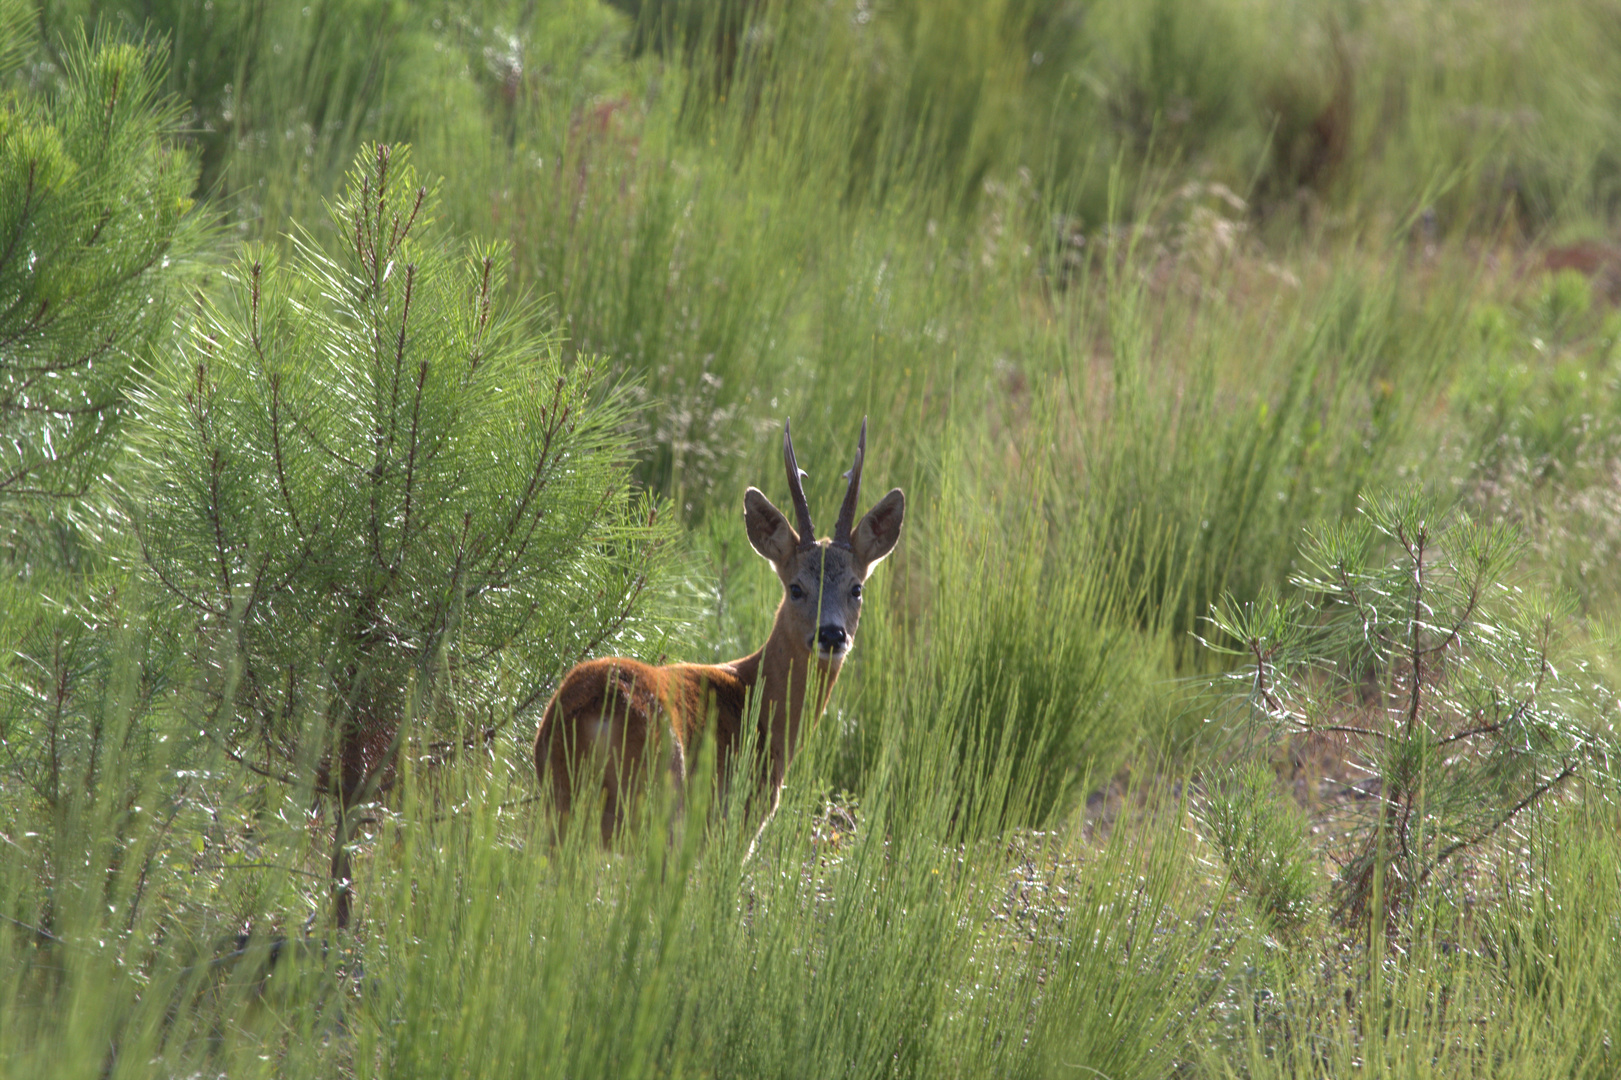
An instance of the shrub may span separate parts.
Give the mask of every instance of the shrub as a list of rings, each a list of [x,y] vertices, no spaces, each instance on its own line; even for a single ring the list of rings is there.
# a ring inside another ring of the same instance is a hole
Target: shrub
[[[177,144],[179,108],[163,96],[164,62],[161,50],[104,36],[68,38],[52,66],[42,63],[32,4],[0,0],[0,790],[8,794],[6,814],[26,805],[57,821],[73,801],[101,783],[116,756],[127,766],[145,750],[138,723],[161,690],[167,643],[137,632],[139,607],[104,564],[105,478],[114,468],[129,410],[128,390],[152,351],[168,340],[193,258],[206,242],[206,218],[190,210],[196,165]]]
[[[1230,600],[1214,609],[1211,621],[1226,643],[1217,647],[1248,661],[1233,677],[1244,686],[1258,722],[1278,733],[1321,733],[1343,738],[1353,764],[1365,773],[1344,845],[1334,899],[1335,914],[1348,924],[1379,913],[1392,922],[1409,909],[1422,889],[1578,778],[1600,767],[1612,735],[1600,717],[1610,698],[1566,643],[1563,609],[1512,578],[1524,544],[1512,527],[1476,523],[1415,490],[1366,499],[1357,518],[1309,532],[1294,581],[1299,597],[1242,605]]]
[[[911,543],[929,556],[907,576],[929,580],[930,607],[914,614],[901,605],[864,628],[856,693],[842,691],[852,717],[835,782],[868,791],[884,773],[888,753],[919,757],[936,744],[951,746],[952,779],[928,778],[925,784],[961,784],[962,796],[952,815],[963,834],[1051,823],[1084,798],[1086,781],[1113,774],[1137,745],[1152,698],[1144,655],[1163,640],[1132,625],[1130,615],[1142,598],[1119,567],[1137,553],[1106,550],[1084,523],[1063,514],[1050,498],[1052,461],[1043,459],[1039,435],[1024,448],[1030,465],[1011,473],[988,469],[976,485],[958,479],[974,467],[965,463],[995,457],[969,439],[949,452],[939,500],[920,504]],[[920,792],[912,800],[921,807],[929,797]]]
[[[167,334],[182,282],[173,269],[190,256],[200,241],[201,219],[189,212],[197,167],[176,145],[178,109],[160,95],[164,68],[158,53],[141,45],[81,37],[67,45],[61,77],[42,94],[7,88],[5,72],[22,54],[11,41],[0,56],[0,496],[81,496],[95,483],[118,441],[112,435],[127,410],[126,390],[143,351]],[[12,16],[0,12],[0,37],[10,35]]]
[[[1282,931],[1298,930],[1312,915],[1318,882],[1306,838],[1305,817],[1296,807],[1279,799],[1275,775],[1264,763],[1251,762],[1231,781],[1208,794],[1198,809],[1198,818],[1206,835],[1221,856],[1234,886],[1251,899],[1270,925]]]
[[[343,246],[332,253],[303,242],[288,265],[261,251],[243,258],[227,296],[205,307],[184,348],[158,366],[140,395],[144,421],[137,443],[149,471],[132,504],[144,565],[196,626],[197,659],[206,669],[207,727],[238,761],[266,775],[313,784],[339,807],[333,877],[346,881],[348,812],[389,787],[403,740],[476,743],[539,703],[565,664],[615,642],[636,649],[641,601],[669,536],[654,506],[629,486],[624,397],[600,385],[589,363],[564,364],[555,337],[535,334],[523,309],[502,302],[502,253],[476,246],[458,253],[433,220],[436,198],[418,183],[403,151],[380,145],[363,156],[332,216]],[[348,913],[340,883],[339,922]]]

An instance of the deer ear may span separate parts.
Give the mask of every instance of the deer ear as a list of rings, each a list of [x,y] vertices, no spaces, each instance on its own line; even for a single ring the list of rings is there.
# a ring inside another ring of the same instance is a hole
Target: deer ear
[[[886,494],[858,523],[852,535],[852,549],[857,561],[867,572],[892,551],[899,539],[905,508],[904,493],[896,487]]]
[[[800,538],[784,516],[760,490],[751,487],[746,490],[744,501],[746,531],[752,547],[776,567],[785,565],[799,546]]]

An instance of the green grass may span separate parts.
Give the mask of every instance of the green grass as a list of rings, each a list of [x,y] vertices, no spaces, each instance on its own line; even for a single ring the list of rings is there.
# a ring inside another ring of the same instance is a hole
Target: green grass
[[[678,825],[658,797],[620,848],[604,853],[582,826],[557,840],[527,757],[538,709],[511,714],[529,673],[493,666],[475,701],[448,695],[443,730],[490,726],[494,738],[449,751],[407,732],[410,768],[356,834],[356,919],[335,930],[326,880],[333,820],[307,778],[287,785],[243,769],[209,735],[205,688],[224,674],[159,604],[123,518],[140,476],[114,457],[111,487],[73,504],[16,504],[0,607],[0,1075],[1110,1076],[1602,1076],[1615,1072],[1621,876],[1613,780],[1599,775],[1420,897],[1392,935],[1333,924],[1320,908],[1345,778],[1331,746],[1244,746],[1205,683],[1226,661],[1196,643],[1211,603],[1287,589],[1305,526],[1353,514],[1364,491],[1425,484],[1527,532],[1521,588],[1576,596],[1566,633],[1591,657],[1595,700],[1616,669],[1620,321],[1600,279],[1540,271],[1550,245],[1613,235],[1621,186],[1621,23],[1597,0],[1449,5],[1262,0],[759,3],[745,32],[669,41],[657,29],[703,24],[701,5],[642,3],[641,22],[594,0],[439,4],[0,3],[0,26],[38,24],[37,42],[0,56],[0,95],[52,86],[75,18],[169,49],[169,89],[186,103],[202,211],[225,223],[203,262],[227,267],[238,242],[333,241],[324,210],[365,141],[407,140],[452,232],[506,245],[510,300],[531,299],[535,331],[561,334],[567,364],[593,358],[634,409],[635,475],[683,529],[681,565],[649,585],[671,628],[627,642],[651,659],[727,660],[763,641],[780,586],[746,544],[738,510],[750,483],[781,502],[780,424],[790,415],[813,511],[831,514],[862,416],[870,420],[867,492],[907,489],[906,535],[872,581],[859,643],[752,862],[741,801],[714,809],[700,780]],[[1248,835],[1237,809],[1208,837],[1210,794],[1236,769],[1270,831]],[[309,702],[284,728],[317,731],[325,714]],[[1222,862],[1247,844],[1272,862],[1247,869]]]

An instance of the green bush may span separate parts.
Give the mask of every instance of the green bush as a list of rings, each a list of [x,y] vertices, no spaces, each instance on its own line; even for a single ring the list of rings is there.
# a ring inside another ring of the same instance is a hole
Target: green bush
[[[531,314],[503,300],[501,250],[453,244],[435,219],[438,198],[418,182],[404,152],[384,145],[364,154],[332,213],[336,250],[301,244],[287,264],[265,250],[244,256],[225,295],[205,306],[182,349],[157,364],[138,396],[142,418],[136,448],[145,467],[130,504],[144,566],[195,628],[194,655],[203,676],[205,728],[235,757],[259,772],[312,784],[346,811],[390,786],[401,746],[480,745],[514,716],[532,716],[568,663],[616,646],[647,653],[657,632],[642,620],[670,539],[654,505],[629,485],[624,396],[602,385],[589,363],[564,363],[554,338],[532,330]],[[338,853],[348,839],[340,814]]]
[[[185,102],[187,131],[202,169],[196,193],[210,195],[246,238],[269,240],[279,236],[290,218],[320,232],[322,200],[336,195],[345,181],[345,171],[364,143],[381,140],[407,141],[439,157],[458,150],[462,167],[470,172],[494,134],[511,35],[522,16],[503,5],[400,4],[385,0],[313,0],[306,4],[240,4],[198,0],[53,0],[41,4],[41,24],[65,32],[80,20],[165,39],[174,53],[165,88]]]
[[[1335,889],[1335,914],[1350,926],[1368,918],[1395,923],[1412,912],[1422,895],[1462,861],[1581,780],[1598,774],[1614,751],[1613,732],[1604,714],[1610,696],[1567,645],[1565,611],[1514,581],[1524,543],[1508,525],[1480,525],[1414,490],[1369,497],[1357,518],[1311,530],[1301,553],[1297,599],[1223,603],[1210,617],[1220,649],[1247,661],[1234,675],[1254,709],[1255,721],[1279,734],[1318,733],[1344,738],[1354,767],[1365,775]]]
[[[1220,855],[1235,888],[1251,899],[1271,927],[1286,932],[1299,931],[1312,918],[1318,885],[1303,812],[1279,798],[1275,773],[1263,763],[1252,762],[1208,793],[1196,812],[1204,833]]]
[[[120,445],[117,430],[128,410],[127,389],[148,350],[166,339],[187,278],[179,270],[199,249],[203,219],[191,210],[197,166],[179,143],[180,108],[161,94],[165,68],[161,54],[142,45],[80,35],[66,43],[59,72],[39,93],[0,68],[0,496],[15,513],[17,496],[81,497],[95,485]],[[8,3],[0,33],[17,28]]]
[[[191,209],[197,166],[181,145],[180,106],[163,95],[163,51],[106,34],[72,36],[58,46],[57,65],[46,64],[28,4],[0,3],[0,748],[0,817],[12,824],[43,819],[61,827],[82,801],[120,790],[120,769],[144,762],[152,745],[142,724],[172,675],[172,638],[145,634],[142,594],[107,559],[119,552],[107,477],[127,475],[125,445],[133,384],[172,338],[172,322],[208,241],[206,215]],[[65,845],[54,865],[77,865]]]
[[[908,543],[929,552],[907,578],[927,575],[928,608],[914,613],[886,604],[877,626],[864,625],[856,685],[848,694],[850,722],[836,783],[862,791],[882,773],[885,753],[924,756],[923,747],[944,743],[956,754],[950,785],[962,791],[956,822],[969,835],[1015,825],[1044,826],[1076,806],[1088,782],[1105,780],[1124,764],[1142,737],[1152,697],[1145,655],[1162,646],[1155,633],[1132,625],[1131,613],[1142,598],[1119,568],[1127,559],[1099,544],[1084,521],[1066,520],[1049,496],[1052,465],[1034,436],[1027,448],[1030,465],[1015,476],[986,476],[971,488],[957,478],[977,471],[966,462],[976,451],[967,439],[948,457],[939,500],[918,506]]]

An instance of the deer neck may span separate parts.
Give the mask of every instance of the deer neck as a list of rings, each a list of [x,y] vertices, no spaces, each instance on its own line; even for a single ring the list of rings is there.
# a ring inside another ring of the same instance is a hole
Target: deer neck
[[[813,724],[824,710],[842,665],[842,657],[829,661],[819,660],[796,632],[789,630],[780,608],[770,636],[760,651],[731,665],[758,700],[762,748],[769,751],[771,781],[779,786],[802,738],[806,724]]]

